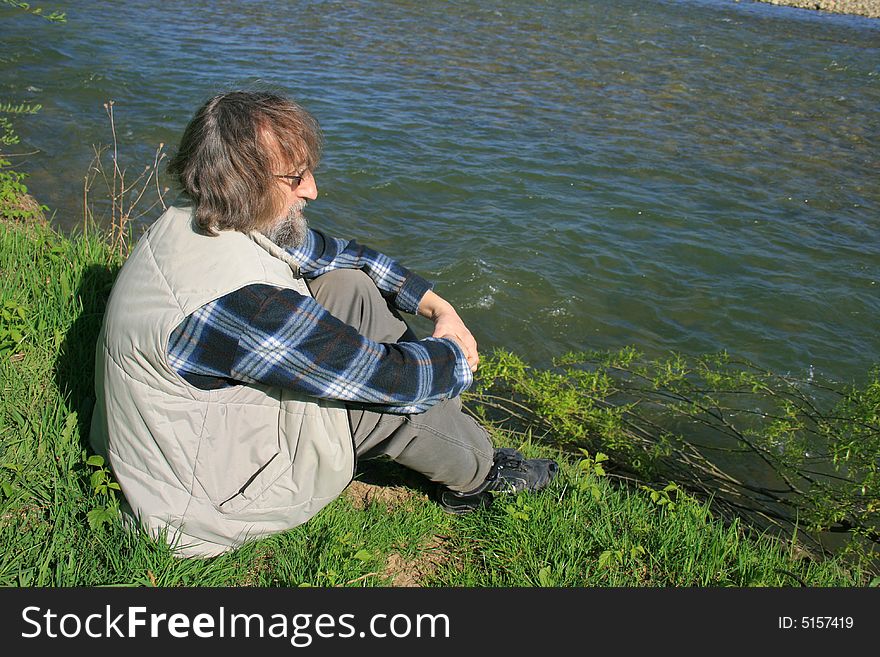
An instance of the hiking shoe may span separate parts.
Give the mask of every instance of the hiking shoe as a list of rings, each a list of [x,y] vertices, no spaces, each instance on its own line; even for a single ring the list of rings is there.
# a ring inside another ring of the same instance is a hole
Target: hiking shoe
[[[471,512],[481,508],[486,508],[491,505],[493,498],[490,492],[483,492],[468,494],[457,492],[442,485],[438,487],[437,496],[437,500],[442,509],[448,513],[457,514],[463,514]]]
[[[527,490],[534,492],[542,490],[552,481],[558,470],[558,464],[551,459],[527,459],[517,450],[510,448],[500,448],[495,450],[494,464],[483,486],[485,491],[494,491],[507,492],[516,494]]]
[[[516,494],[527,490],[534,492],[539,491],[547,486],[558,472],[558,464],[551,459],[527,459],[517,450],[510,448],[496,448],[494,454],[494,463],[483,483],[475,489],[466,493],[457,492],[441,486],[438,495],[438,502],[445,511],[457,514],[467,513],[490,505],[493,499],[492,492],[511,493]]]

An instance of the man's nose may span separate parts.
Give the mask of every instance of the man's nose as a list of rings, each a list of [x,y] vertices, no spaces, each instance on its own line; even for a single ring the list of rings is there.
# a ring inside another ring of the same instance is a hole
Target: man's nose
[[[311,172],[306,172],[300,184],[296,189],[296,195],[300,198],[304,198],[310,200],[314,200],[317,198],[318,192],[315,179]]]

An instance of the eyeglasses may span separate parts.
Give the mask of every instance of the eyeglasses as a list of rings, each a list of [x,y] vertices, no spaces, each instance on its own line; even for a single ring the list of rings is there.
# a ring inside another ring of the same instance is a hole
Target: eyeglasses
[[[288,174],[284,175],[278,174],[274,174],[274,177],[278,178],[283,179],[290,185],[291,189],[295,189],[300,186],[305,176],[306,171],[299,175],[292,175]]]

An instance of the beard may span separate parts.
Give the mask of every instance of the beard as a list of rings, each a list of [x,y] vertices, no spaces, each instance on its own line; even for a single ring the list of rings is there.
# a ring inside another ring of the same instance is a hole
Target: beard
[[[305,242],[308,230],[308,224],[303,211],[306,205],[304,199],[294,203],[289,207],[287,215],[282,218],[272,227],[264,232],[265,236],[282,248],[300,248]]]

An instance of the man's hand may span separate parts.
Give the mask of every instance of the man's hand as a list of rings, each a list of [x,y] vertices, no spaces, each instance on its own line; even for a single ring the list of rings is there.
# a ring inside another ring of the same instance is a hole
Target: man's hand
[[[471,371],[476,372],[479,361],[479,356],[476,341],[452,305],[430,289],[423,297],[419,305],[418,313],[434,322],[433,337],[442,338],[450,338],[457,342],[464,352]]]

